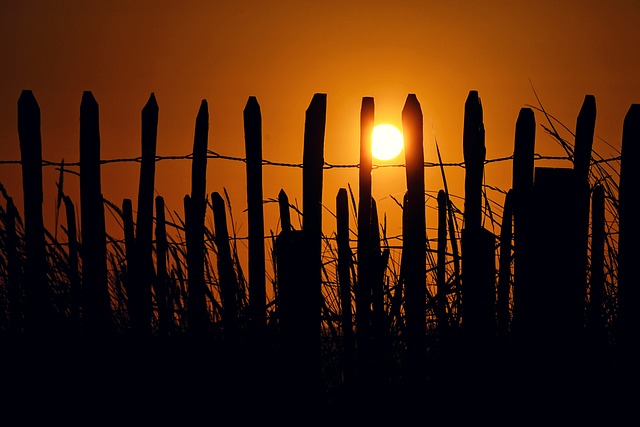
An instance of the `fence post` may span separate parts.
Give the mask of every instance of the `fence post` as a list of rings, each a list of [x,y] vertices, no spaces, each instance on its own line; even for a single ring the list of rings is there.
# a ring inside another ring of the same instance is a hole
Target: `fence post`
[[[83,311],[87,333],[91,335],[101,335],[109,332],[111,328],[110,321],[110,298],[108,288],[106,249],[106,231],[103,198],[101,190],[99,107],[91,91],[84,91],[82,97],[80,116],[80,168],[81,235],[82,285],[84,307]]]
[[[289,205],[288,197],[285,191],[281,189],[278,195],[279,210],[279,214],[281,225],[281,231],[286,232],[291,231],[292,227],[290,218]]]
[[[191,334],[195,336],[201,336],[206,332],[208,325],[208,318],[206,300],[204,274],[204,224],[206,209],[206,176],[208,141],[209,121],[208,104],[206,100],[202,100],[196,119],[194,139],[191,178],[191,194],[189,198],[185,198],[185,209],[187,228],[186,235],[187,239],[188,275],[188,286],[187,305],[188,327]]]
[[[464,218],[464,228],[470,230],[476,230],[482,228],[482,202],[484,170],[484,162],[486,157],[485,136],[482,105],[477,91],[473,90],[469,92],[465,105],[464,112],[463,137],[463,151],[465,163]]]
[[[143,336],[151,335],[152,301],[152,294],[151,289],[154,278],[154,270],[152,253],[153,249],[153,214],[155,170],[157,138],[158,114],[158,105],[154,94],[152,93],[142,110],[141,116],[142,122],[141,153],[141,160],[139,186],[137,206],[137,218],[135,230],[136,234],[136,247],[139,271],[137,283],[131,285],[139,288],[136,293],[139,298],[139,318],[136,322],[136,329]]]
[[[482,205],[484,165],[486,153],[482,105],[477,91],[470,91],[465,104],[463,139],[463,148],[465,164],[464,226],[462,236],[462,287],[463,291],[462,316],[465,335],[473,342],[483,342],[492,337],[495,326],[495,281],[494,236],[482,226]]]
[[[299,303],[308,308],[304,317],[298,320],[305,326],[304,336],[299,336],[303,358],[309,364],[303,369],[309,371],[302,374],[308,378],[307,385],[315,388],[319,383],[321,319],[322,282],[321,278],[322,256],[322,198],[324,155],[324,144],[326,117],[326,94],[315,93],[305,115],[304,143],[303,156],[303,212],[302,223],[305,252],[304,262],[305,266],[304,275],[302,282],[306,288],[303,298]]]
[[[265,267],[264,225],[262,176],[262,121],[260,107],[255,96],[250,96],[244,110],[244,125],[246,160],[247,198],[248,220],[248,247],[249,289],[250,325],[254,338],[262,338],[266,324],[266,290]]]
[[[410,390],[423,390],[423,381],[426,338],[426,227],[425,200],[424,156],[423,147],[423,117],[420,104],[415,94],[408,94],[402,113],[402,122],[405,146],[406,179],[407,183],[406,230],[403,251],[404,255],[405,305],[407,335],[406,339],[407,353],[407,378]]]
[[[355,285],[355,296],[356,342],[357,378],[363,391],[369,388],[367,381],[371,373],[371,329],[372,277],[371,271],[372,267],[370,241],[371,215],[371,206],[372,134],[374,123],[374,99],[370,97],[363,97],[361,102],[360,125],[360,153],[359,176],[359,193],[357,223],[357,281]]]
[[[349,240],[349,214],[347,190],[344,188],[340,188],[336,197],[336,207],[337,229],[336,235],[338,256],[338,263],[337,268],[340,293],[341,310],[342,340],[342,369],[344,377],[344,383],[347,390],[351,389],[352,381],[354,354],[354,340],[352,314],[351,281],[351,273],[352,255]]]
[[[225,342],[233,347],[236,343],[238,338],[238,303],[237,299],[238,289],[238,284],[231,254],[224,201],[218,192],[211,193],[211,205],[214,217],[215,237],[215,242],[217,249],[217,258],[218,274],[222,303],[222,316],[223,330]]]
[[[580,283],[582,300],[586,302],[587,292],[587,279],[589,251],[589,222],[590,200],[590,186],[589,175],[596,116],[596,104],[594,95],[586,95],[577,118],[574,153],[574,168],[576,175],[576,189],[579,206],[581,207],[578,212],[580,216],[576,219],[580,225],[580,247],[578,248],[581,276]]]
[[[526,336],[532,327],[531,322],[534,308],[529,300],[531,284],[530,247],[532,220],[531,212],[534,171],[535,130],[536,126],[534,114],[532,108],[521,108],[516,122],[513,158],[512,183],[513,199],[513,219],[514,259],[513,298],[514,311],[512,324],[512,328],[515,334],[522,337]]]
[[[23,90],[18,101],[18,128],[22,169],[22,174],[24,205],[25,261],[25,278],[24,282],[25,302],[26,331],[38,338],[46,337],[53,327],[54,314],[52,294],[47,281],[47,267],[45,247],[44,226],[42,214],[43,193],[42,184],[42,150],[40,109],[32,91]]]
[[[640,301],[640,284],[638,279],[637,254],[637,245],[640,240],[639,213],[637,204],[638,188],[640,188],[640,169],[635,164],[640,156],[640,104],[632,104],[625,115],[622,137],[618,201],[619,232],[618,247],[618,308],[617,331],[621,353],[625,361],[634,364],[628,368],[637,369],[637,350],[635,346],[640,325],[640,310],[638,310],[638,301]]]

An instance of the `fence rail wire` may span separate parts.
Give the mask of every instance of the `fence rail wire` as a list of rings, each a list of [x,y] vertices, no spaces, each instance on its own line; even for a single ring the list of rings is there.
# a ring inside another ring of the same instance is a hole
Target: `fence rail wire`
[[[140,163],[143,157],[139,156],[138,157],[105,159],[100,160],[100,165],[115,163]],[[233,156],[224,155],[210,151],[206,158],[211,159],[221,159],[246,163],[246,158]],[[261,165],[268,166],[288,167],[303,168],[303,163],[295,163],[279,162],[263,159]],[[424,162],[424,167],[465,167],[465,161],[459,162],[438,163],[434,162]],[[80,162],[56,162],[43,159],[42,166],[67,167],[79,167]],[[156,162],[167,160],[192,160],[193,156],[191,153],[186,155],[174,155],[156,156]],[[336,164],[324,162],[324,169],[345,168],[359,168],[359,164]],[[571,160],[571,156],[552,156],[536,154],[534,160]],[[372,169],[405,167],[405,164],[373,164]],[[620,155],[602,159],[592,160],[592,163],[606,163],[620,161]],[[485,164],[513,160],[513,155],[490,159],[486,159]],[[22,163],[20,160],[0,160],[0,165],[18,165]]]

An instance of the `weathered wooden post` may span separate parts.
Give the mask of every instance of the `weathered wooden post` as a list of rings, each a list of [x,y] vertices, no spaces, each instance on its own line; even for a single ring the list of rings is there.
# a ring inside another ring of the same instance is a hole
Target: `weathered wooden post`
[[[262,121],[260,107],[255,96],[250,96],[244,110],[244,125],[246,160],[247,198],[248,222],[248,247],[249,289],[250,324],[254,338],[262,337],[266,324],[266,289],[265,266],[264,227],[262,174]]]
[[[352,254],[349,242],[349,214],[347,190],[344,188],[340,188],[336,197],[336,206],[337,228],[336,234],[338,257],[338,263],[337,267],[340,295],[341,310],[340,314],[342,335],[342,367],[345,385],[348,390],[352,385],[352,381],[354,357],[354,338],[352,314],[351,279]]]
[[[580,223],[580,232],[581,244],[578,250],[580,258],[580,263],[579,268],[582,276],[580,280],[582,298],[586,303],[587,291],[587,287],[589,232],[590,190],[590,185],[589,176],[592,150],[596,116],[596,104],[594,95],[586,95],[577,118],[574,153],[574,170],[576,174],[576,189],[578,201],[580,208],[578,212],[579,216],[576,220]]]
[[[640,301],[640,275],[638,275],[637,245],[640,240],[639,212],[637,202],[640,185],[640,168],[635,165],[640,157],[640,104],[632,104],[625,115],[622,138],[618,203],[619,227],[618,250],[617,258],[618,262],[618,306],[617,331],[619,349],[624,361],[631,364],[630,368],[637,371],[638,367],[637,357],[638,353],[637,344],[638,331],[640,331],[640,310],[638,310],[638,301]]]
[[[238,285],[237,278],[232,259],[227,225],[225,204],[221,195],[217,192],[211,193],[211,205],[214,217],[215,237],[215,242],[217,249],[217,264],[222,304],[222,317],[224,337],[226,343],[232,346],[237,343],[239,330],[238,296]]]
[[[137,281],[131,285],[137,287],[135,294],[139,300],[137,304],[140,312],[135,312],[135,316],[132,320],[132,326],[135,333],[141,336],[151,336],[152,302],[152,284],[155,276],[153,261],[153,216],[155,171],[158,118],[158,105],[153,92],[142,110],[141,162],[137,206],[137,218],[135,230],[136,234],[136,250],[139,270],[136,275]]]
[[[18,101],[18,130],[20,145],[24,205],[25,253],[25,261],[24,278],[26,332],[39,339],[47,336],[54,327],[53,323],[55,316],[51,290],[47,281],[47,264],[46,260],[44,226],[42,214],[43,193],[42,184],[42,150],[40,110],[32,91],[23,90]]]
[[[304,327],[304,334],[299,339],[302,359],[305,364],[301,378],[308,378],[303,384],[312,388],[319,385],[320,373],[320,352],[322,281],[321,277],[322,257],[322,199],[324,156],[324,143],[326,119],[326,109],[327,95],[322,93],[316,93],[313,97],[305,115],[304,143],[303,156],[303,181],[302,185],[303,201],[303,214],[302,223],[305,252],[304,261],[305,269],[301,282],[307,288],[298,303],[307,308],[303,317],[298,320]]]
[[[533,110],[529,108],[521,108],[516,124],[513,158],[512,183],[513,199],[513,218],[514,262],[513,295],[514,302],[512,328],[513,332],[520,337],[524,338],[532,327],[532,320],[535,308],[529,301],[530,288],[533,286],[531,280],[531,253],[532,207],[532,198],[534,171],[535,130],[536,124]]]
[[[312,317],[314,313],[309,313],[317,300],[310,298],[309,294],[317,295],[309,291],[309,284],[305,280],[307,263],[305,259],[306,241],[302,230],[295,230],[291,228],[288,215],[283,212],[289,208],[286,194],[282,189],[279,194],[281,221],[283,225],[282,230],[276,238],[275,247],[277,282],[277,311],[279,322],[279,330],[281,354],[278,364],[285,393],[284,399],[288,404],[297,403],[303,398],[300,393],[309,387],[310,372],[316,365],[308,358],[311,352],[309,342],[315,338],[315,327],[308,318]],[[314,328],[310,331],[310,326]]]
[[[83,91],[80,113],[80,167],[81,243],[83,307],[83,315],[87,334],[98,336],[111,332],[111,304],[108,286],[106,251],[106,231],[103,198],[101,189],[99,112],[98,104],[91,91]]]
[[[402,122],[405,146],[405,166],[407,184],[406,229],[404,233],[406,240],[403,248],[404,256],[405,292],[406,298],[405,306],[407,335],[406,339],[407,353],[407,380],[413,390],[422,390],[424,377],[424,363],[426,339],[426,239],[425,190],[423,139],[423,117],[420,104],[415,94],[408,94],[402,113]]]
[[[206,176],[208,141],[209,121],[208,104],[206,100],[202,100],[196,119],[192,158],[191,183],[191,195],[185,199],[185,210],[187,226],[186,238],[187,242],[188,274],[187,314],[189,333],[195,336],[202,336],[208,329],[208,317],[205,292],[204,269],[204,254],[205,250],[204,239],[204,223],[206,210]]]
[[[492,339],[495,331],[495,240],[493,234],[482,226],[482,204],[484,165],[486,153],[482,105],[477,91],[470,91],[465,104],[463,139],[463,151],[465,162],[465,183],[464,226],[462,234],[462,288],[463,298],[462,311],[463,327],[471,348],[478,349],[477,344],[487,344],[488,340]]]
[[[290,217],[288,196],[285,191],[281,189],[278,195],[279,211],[281,226],[282,231],[287,232],[292,229]]]
[[[368,389],[368,380],[371,374],[371,329],[372,277],[371,270],[372,266],[370,242],[371,205],[372,135],[374,124],[374,115],[375,109],[373,97],[362,97],[360,120],[360,153],[359,176],[359,193],[357,223],[357,280],[355,285],[356,354],[358,381],[362,389]]]

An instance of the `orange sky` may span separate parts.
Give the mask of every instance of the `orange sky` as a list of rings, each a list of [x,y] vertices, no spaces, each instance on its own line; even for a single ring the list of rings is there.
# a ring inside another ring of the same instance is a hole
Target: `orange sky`
[[[463,105],[469,90],[478,90],[483,104],[488,159],[512,155],[515,121],[521,107],[536,103],[532,83],[546,108],[572,130],[585,94],[595,94],[597,106],[596,136],[619,148],[623,119],[631,103],[640,103],[640,4],[635,0],[439,2],[419,1],[282,1],[278,2],[148,1],[4,1],[0,15],[0,160],[18,160],[17,101],[22,89],[33,90],[42,112],[43,157],[47,160],[73,162],[79,160],[79,106],[83,90],[91,90],[100,105],[101,153],[105,159],[140,155],[140,110],[154,91],[160,107],[157,151],[159,155],[183,155],[191,152],[196,114],[202,98],[208,100],[210,115],[209,149],[222,154],[244,158],[243,109],[249,96],[256,96],[263,112],[263,158],[278,162],[301,163],[305,111],[314,93],[327,93],[326,161],[335,164],[357,164],[361,97],[374,96],[377,122],[401,123],[401,111],[408,93],[416,94],[424,113],[425,161],[436,161],[435,137],[445,162],[462,162]],[[237,233],[243,237],[247,232],[244,164],[216,159],[208,161],[208,192],[229,190]],[[190,164],[186,161],[162,161],[156,167],[156,189],[166,200],[168,208],[182,214],[182,197],[190,191]],[[103,196],[119,205],[124,197],[137,199],[138,164],[102,166]],[[373,171],[373,194],[380,210],[393,219],[400,213],[389,195],[401,198],[406,188],[402,167]],[[281,187],[301,206],[301,169],[264,166],[264,199],[276,198]],[[337,190],[350,184],[357,195],[357,169],[330,170],[324,174],[325,205],[333,212]],[[18,165],[0,165],[0,180],[22,209],[20,170]],[[510,162],[486,166],[486,183],[507,190],[511,183]],[[45,213],[53,213],[56,172],[48,167],[44,173]],[[552,140],[538,127],[536,152],[551,155],[560,153]],[[434,195],[442,186],[439,170],[426,170],[426,189]],[[462,195],[461,169],[447,169],[452,194]],[[265,230],[277,228],[277,204],[265,205]],[[606,158],[615,152],[598,139],[593,148]],[[65,184],[70,195],[77,191],[78,180],[70,175]],[[331,233],[332,217],[324,211],[325,233]],[[401,232],[398,223],[389,225],[389,234]],[[502,204],[500,193],[489,194]],[[435,200],[428,198],[428,206],[435,207]],[[537,124],[544,119],[536,113]]]

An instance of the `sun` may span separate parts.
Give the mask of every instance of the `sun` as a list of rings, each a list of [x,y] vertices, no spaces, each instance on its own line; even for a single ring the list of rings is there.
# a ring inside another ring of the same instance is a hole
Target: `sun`
[[[401,152],[404,146],[402,133],[398,128],[390,124],[379,124],[374,127],[372,134],[372,153],[373,157],[379,160],[390,160],[398,156]]]

